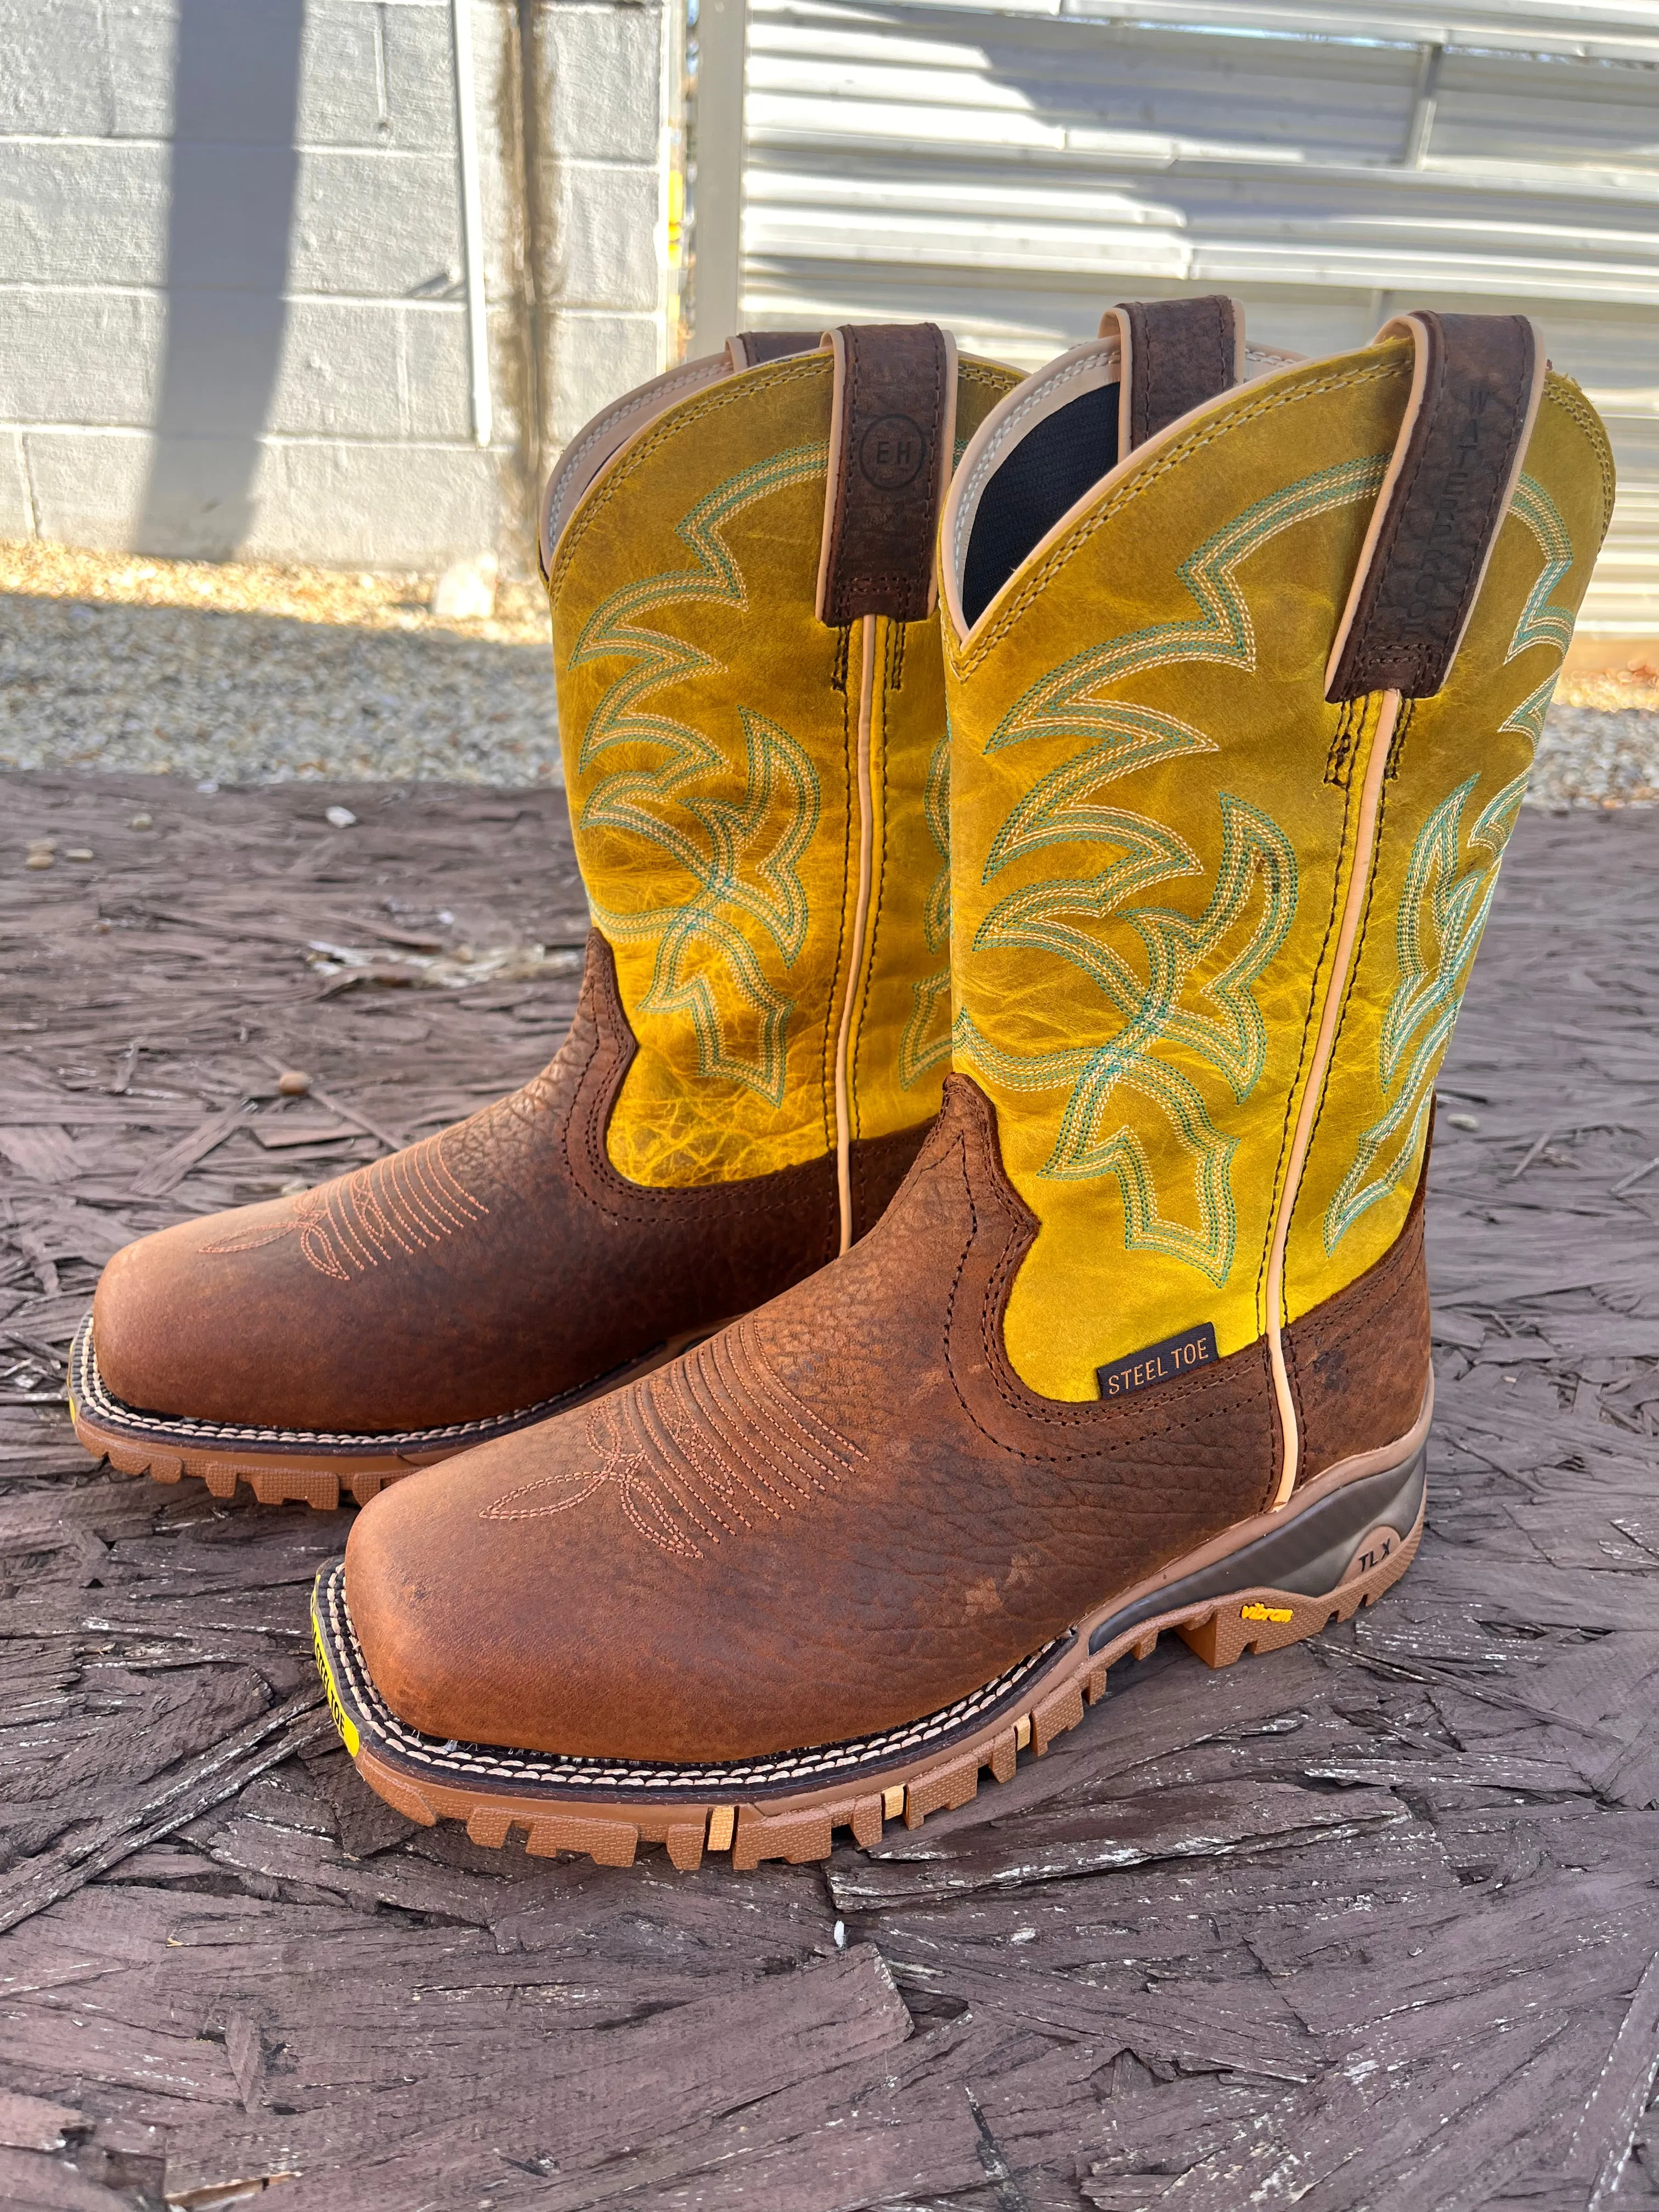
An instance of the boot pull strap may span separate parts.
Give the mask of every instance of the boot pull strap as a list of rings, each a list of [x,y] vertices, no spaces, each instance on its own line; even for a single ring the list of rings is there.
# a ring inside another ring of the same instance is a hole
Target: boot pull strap
[[[933,550],[939,510],[953,458],[957,369],[955,341],[931,323],[909,325],[848,325],[829,333],[823,342],[835,354],[828,479],[817,600],[817,618],[832,628],[877,615],[908,623],[923,618],[934,604]]]
[[[1547,368],[1534,324],[1522,315],[1439,314],[1425,309],[1393,319],[1378,336],[1410,336],[1415,345],[1413,383],[1406,413],[1376,506],[1328,666],[1325,697],[1334,703],[1388,690],[1417,699],[1443,688],[1467,629],[1521,469]]]
[[[1164,301],[1120,303],[1102,315],[1100,336],[1117,335],[1120,347],[1119,461],[1187,412],[1215,398],[1243,378],[1244,318],[1237,303],[1222,295]]]
[[[733,335],[726,342],[729,371],[733,374],[788,357],[817,350],[820,343],[820,334],[816,331],[743,331]]]

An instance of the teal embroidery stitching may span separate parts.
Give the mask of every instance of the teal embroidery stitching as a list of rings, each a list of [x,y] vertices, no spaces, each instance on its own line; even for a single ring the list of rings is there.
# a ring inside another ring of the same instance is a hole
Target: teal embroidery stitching
[[[1255,641],[1249,608],[1232,573],[1247,556],[1285,529],[1316,514],[1376,495],[1386,470],[1387,456],[1377,455],[1340,463],[1257,501],[1183,561],[1176,573],[1202,612],[1195,619],[1153,625],[1084,650],[1027,690],[994,732],[984,750],[988,753],[1034,736],[1073,736],[1099,728],[1103,707],[1091,696],[1109,684],[1147,669],[1189,660],[1218,663],[1249,672],[1255,666]]]
[[[1572,565],[1573,551],[1571,538],[1557,507],[1536,481],[1523,475],[1518,483],[1510,510],[1533,534],[1545,555],[1545,564],[1526,602],[1505,659],[1505,665],[1534,644],[1553,645],[1559,656],[1555,668],[1502,723],[1501,732],[1524,734],[1535,750],[1575,623],[1572,611],[1548,604],[1554,589]]]
[[[900,1087],[908,1089],[931,1069],[948,1061],[951,1048],[948,1018],[949,972],[947,963],[911,984],[913,1007],[901,1039],[899,1060]],[[924,788],[924,813],[940,860],[923,909],[923,936],[927,951],[937,953],[948,948],[950,919],[949,824],[950,733],[942,734],[930,757]],[[942,1025],[936,1019],[941,1000],[945,1003],[947,1019]]]
[[[787,1024],[796,1002],[773,988],[754,947],[721,909],[745,913],[771,937],[789,969],[805,944],[809,909],[797,866],[817,823],[821,805],[817,776],[805,750],[775,722],[740,708],[749,772],[744,805],[682,795],[681,805],[707,832],[708,852],[696,854],[697,896],[680,905],[624,914],[593,902],[594,918],[606,933],[625,940],[659,939],[652,981],[640,1003],[641,1012],[689,1014],[697,1039],[699,1075],[729,1077],[780,1107],[786,1093]],[[739,992],[760,1019],[759,1052],[748,1059],[728,1040],[706,968],[710,944],[722,953]],[[654,787],[644,772],[610,778],[605,825],[650,836],[663,846],[692,844],[635,802],[641,787]]]
[[[742,803],[697,795],[695,787],[707,777],[730,783],[732,770],[720,749],[694,726],[649,704],[665,687],[725,669],[704,649],[644,624],[647,614],[687,600],[744,608],[748,599],[742,572],[721,532],[753,501],[824,472],[828,446],[819,441],[773,456],[727,480],[697,502],[676,527],[697,565],[641,580],[610,595],[585,622],[568,660],[571,668],[621,653],[635,665],[607,688],[589,720],[578,752],[579,770],[624,744],[662,748],[656,765],[618,769],[597,781],[580,815],[584,835],[610,830],[655,846],[696,884],[691,898],[625,913],[594,903],[594,919],[615,939],[657,943],[651,984],[640,1002],[641,1013],[685,1012],[695,1026],[700,1075],[735,1080],[777,1107],[786,1096],[788,1024],[796,1003],[768,975],[757,945],[736,924],[744,917],[773,942],[787,972],[805,943],[809,909],[798,866],[821,817],[821,787],[809,755],[780,724],[740,706],[748,775]],[[709,972],[714,960],[724,963],[738,1000],[756,1021],[759,1042],[752,1054],[741,1050],[721,1019]]]
[[[1456,1018],[1496,886],[1498,867],[1528,784],[1530,766],[1504,787],[1476,818],[1467,840],[1471,861],[1461,874],[1462,814],[1480,776],[1467,778],[1431,811],[1413,844],[1396,929],[1397,984],[1384,1020],[1378,1050],[1378,1085],[1388,1105],[1360,1138],[1353,1161],[1327,1207],[1322,1230],[1328,1255],[1364,1212],[1395,1191],[1419,1157],[1436,1075]],[[1533,535],[1544,556],[1543,566],[1523,606],[1505,658],[1505,665],[1534,645],[1551,645],[1558,655],[1557,668],[1500,724],[1500,733],[1518,732],[1535,748],[1575,619],[1571,611],[1550,604],[1553,592],[1573,564],[1572,541],[1557,507],[1536,480],[1520,477],[1510,511]],[[1377,1162],[1398,1141],[1391,1165],[1377,1172]]]
[[[1217,1128],[1193,1077],[1155,1055],[1168,1047],[1217,1071],[1241,1102],[1250,1095],[1266,1062],[1267,1033],[1253,991],[1287,937],[1298,897],[1295,854],[1287,836],[1264,811],[1231,793],[1219,793],[1224,851],[1204,915],[1127,903],[1158,884],[1202,872],[1198,856],[1174,828],[1100,800],[1103,787],[1153,763],[1218,750],[1206,733],[1158,709],[1098,695],[1109,685],[1154,667],[1197,660],[1252,671],[1257,657],[1249,609],[1234,573],[1245,558],[1285,528],[1376,494],[1387,468],[1385,455],[1338,463],[1254,504],[1199,547],[1177,571],[1200,613],[1193,620],[1158,624],[1087,648],[1029,688],[991,734],[987,754],[1033,737],[1082,736],[1092,741],[1024,794],[993,841],[982,873],[987,883],[1017,857],[1055,844],[1107,844],[1118,856],[1101,872],[1039,881],[1004,896],[979,925],[974,948],[1021,945],[1042,950],[1080,969],[1123,1018],[1109,1043],[1035,1054],[1008,1054],[986,1038],[965,1006],[956,1022],[956,1053],[1000,1084],[1024,1091],[1071,1087],[1056,1142],[1041,1172],[1060,1179],[1116,1177],[1124,1201],[1126,1248],[1152,1249],[1193,1266],[1219,1286],[1231,1272],[1237,1230],[1230,1169],[1237,1141]],[[1127,1124],[1109,1127],[1112,1098],[1119,1090],[1134,1091],[1158,1108],[1192,1166],[1197,1227],[1165,1215],[1152,1162],[1139,1135]],[[1104,935],[1105,922],[1120,921],[1138,939],[1146,976]]]
[[[1031,888],[999,903],[975,934],[977,945],[1037,945],[1084,968],[1125,1018],[1109,1044],[1026,1057],[994,1049],[965,1012],[957,1023],[957,1048],[1009,1088],[1030,1091],[1072,1085],[1056,1142],[1042,1173],[1061,1180],[1116,1176],[1125,1204],[1127,1247],[1153,1249],[1197,1267],[1218,1286],[1231,1272],[1237,1228],[1229,1170],[1237,1140],[1216,1129],[1198,1086],[1186,1073],[1152,1055],[1159,1045],[1184,1049],[1224,1075],[1239,1101],[1250,1095],[1265,1060],[1267,1037],[1251,990],[1283,943],[1295,911],[1298,881],[1291,842],[1266,813],[1226,792],[1219,794],[1224,850],[1206,912],[1197,920],[1171,909],[1141,907],[1118,914],[1139,938],[1147,962],[1144,983],[1127,960],[1085,933],[1042,913],[1043,896],[1094,920],[1113,911],[1123,892],[1101,892],[1115,874]],[[1103,1127],[1117,1089],[1135,1091],[1160,1110],[1191,1163],[1200,1225],[1194,1230],[1161,1212],[1154,1168],[1139,1136],[1130,1126]],[[1140,852],[1132,849],[1122,866],[1131,889],[1149,880]],[[1182,856],[1161,872],[1164,876],[1193,873],[1199,864],[1170,833]],[[1206,966],[1231,941],[1236,948],[1212,977],[1200,981]],[[1181,1003],[1190,992],[1209,1012]]]
[[[1329,1255],[1358,1218],[1395,1189],[1419,1152],[1437,1070],[1455,1020],[1498,880],[1498,866],[1527,786],[1523,770],[1480,812],[1468,835],[1468,847],[1480,856],[1461,872],[1462,816],[1480,775],[1469,776],[1432,811],[1414,842],[1395,928],[1399,981],[1384,1018],[1378,1051],[1379,1079],[1385,1097],[1399,1088],[1392,1103],[1359,1139],[1354,1160],[1327,1207],[1324,1243]],[[1400,1145],[1390,1167],[1374,1175],[1378,1160],[1397,1138]]]

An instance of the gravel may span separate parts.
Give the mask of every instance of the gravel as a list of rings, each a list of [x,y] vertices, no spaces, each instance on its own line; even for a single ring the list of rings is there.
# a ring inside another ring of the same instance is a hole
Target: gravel
[[[1659,712],[1637,708],[1601,709],[1559,703],[1552,708],[1534,763],[1527,803],[1558,811],[1580,807],[1612,808],[1659,801]]]
[[[0,545],[0,769],[79,768],[178,774],[198,782],[249,784],[309,778],[402,782],[422,779],[516,786],[562,781],[546,608],[538,587],[510,586],[499,593],[494,619],[443,621],[429,613],[431,580],[102,558],[56,549]]]
[[[254,784],[307,778],[395,782],[424,780],[514,786],[562,781],[545,605],[538,585],[503,584],[489,619],[447,620],[432,614],[433,579],[233,564],[198,564],[0,543],[0,769],[86,768],[178,774],[199,783]],[[1652,804],[1659,798],[1659,678],[1644,664],[1631,673],[1564,678],[1539,753],[1528,803],[1553,811]]]

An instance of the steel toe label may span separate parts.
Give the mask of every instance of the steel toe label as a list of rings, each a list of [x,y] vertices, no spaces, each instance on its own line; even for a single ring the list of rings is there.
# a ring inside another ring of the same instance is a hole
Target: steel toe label
[[[1218,1354],[1213,1325],[1206,1322],[1097,1369],[1101,1398],[1110,1399],[1133,1394],[1216,1363]]]

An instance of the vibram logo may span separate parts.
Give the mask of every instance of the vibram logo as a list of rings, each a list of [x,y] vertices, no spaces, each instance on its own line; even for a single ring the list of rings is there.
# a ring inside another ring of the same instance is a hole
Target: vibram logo
[[[319,1621],[313,1605],[312,1619],[314,1654],[325,1689],[328,1707],[337,1732],[349,1753],[355,1759],[358,1753],[361,1741],[359,1732],[347,1713],[340,1698],[323,1643]]]
[[[1272,1607],[1259,1602],[1253,1602],[1241,1607],[1241,1618],[1246,1621],[1269,1622],[1281,1624],[1291,1622],[1294,1617],[1291,1608]]]

